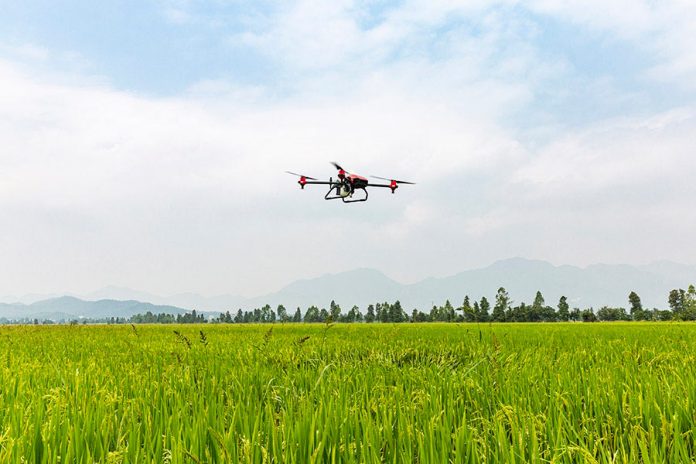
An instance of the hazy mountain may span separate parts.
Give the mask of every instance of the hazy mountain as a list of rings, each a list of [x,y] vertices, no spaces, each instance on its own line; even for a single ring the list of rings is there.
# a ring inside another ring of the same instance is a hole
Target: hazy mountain
[[[358,269],[340,273],[324,275],[318,278],[301,280],[294,282],[275,293],[251,299],[244,303],[244,307],[249,308],[258,307],[268,303],[274,307],[281,303],[290,311],[300,306],[303,310],[310,305],[316,305],[320,307],[327,307],[332,299],[339,303],[348,311],[354,303],[362,307],[368,304],[387,299],[393,300],[402,296],[406,286],[400,284],[374,269]]]
[[[109,286],[83,296],[85,299],[92,300],[108,299],[119,300],[128,300],[145,301],[159,305],[167,305],[199,310],[210,311],[224,311],[239,307],[245,303],[246,299],[242,297],[228,294],[209,297],[204,296],[194,293],[184,293],[168,296],[161,296],[127,288],[113,286]]]
[[[0,318],[13,319],[50,319],[56,321],[83,318],[129,317],[135,314],[143,314],[149,311],[156,313],[180,314],[188,311],[179,307],[158,305],[136,301],[124,301],[110,300],[88,301],[68,296],[39,301],[28,305],[20,303],[9,304],[0,302]]]
[[[696,283],[696,267],[664,262],[641,266],[599,264],[583,268],[572,266],[555,266],[543,261],[514,258],[497,262],[487,267],[468,271],[444,278],[429,278],[411,285],[402,285],[375,270],[365,269],[327,275],[313,279],[298,281],[274,293],[247,301],[246,307],[255,307],[268,303],[274,306],[282,302],[289,310],[299,306],[304,308],[311,304],[326,307],[333,298],[346,310],[355,303],[363,309],[371,302],[400,300],[405,308],[416,308],[427,310],[434,304],[442,304],[447,298],[455,305],[460,305],[465,295],[478,299],[484,295],[492,301],[499,287],[504,286],[515,301],[531,303],[537,290],[541,291],[549,305],[555,305],[562,295],[568,296],[571,304],[580,307],[627,306],[627,295],[635,290],[641,297],[645,307],[667,307],[667,295],[672,288],[685,288],[691,283]]]
[[[543,261],[514,258],[497,262],[487,267],[465,271],[455,275],[441,278],[429,278],[411,285],[400,284],[374,269],[360,269],[296,281],[274,293],[249,299],[231,295],[209,297],[188,293],[164,297],[119,287],[107,287],[86,296],[87,301],[73,297],[52,298],[28,304],[17,303],[0,304],[0,318],[37,318],[68,319],[76,317],[128,317],[134,314],[148,312],[178,314],[192,309],[209,312],[247,310],[269,304],[275,307],[281,303],[292,313],[298,305],[304,311],[310,305],[327,307],[332,299],[339,303],[346,312],[353,305],[357,305],[364,311],[369,303],[400,300],[405,309],[418,308],[427,311],[435,304],[439,305],[448,299],[457,307],[466,295],[478,300],[484,295],[492,302],[499,286],[505,287],[515,302],[532,302],[538,289],[542,292],[548,304],[555,306],[561,295],[567,296],[572,306],[598,308],[605,305],[628,307],[627,296],[631,291],[636,291],[642,299],[644,307],[666,308],[669,291],[674,288],[687,288],[689,284],[696,284],[696,267],[664,261],[641,266],[597,264],[583,268],[572,266],[555,266]]]
[[[52,298],[56,298],[63,295],[57,294],[27,294],[22,296],[6,295],[0,297],[0,301],[6,303],[14,303],[31,304],[35,302]]]

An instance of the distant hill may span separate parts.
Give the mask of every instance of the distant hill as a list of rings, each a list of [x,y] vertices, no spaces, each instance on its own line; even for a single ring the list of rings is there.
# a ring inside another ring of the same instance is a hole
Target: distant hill
[[[225,311],[231,308],[236,308],[246,303],[246,299],[239,296],[226,294],[208,297],[193,293],[184,293],[168,296],[161,296],[121,287],[109,286],[83,296],[86,300],[96,300],[105,299],[146,301],[157,305],[172,306],[176,306],[191,309],[211,311]]]
[[[0,303],[0,318],[5,318],[9,320],[30,319],[37,319],[42,320],[47,319],[55,321],[89,318],[96,319],[114,317],[129,317],[136,314],[143,314],[149,311],[156,313],[181,314],[189,312],[185,309],[173,306],[155,305],[132,300],[124,301],[110,300],[88,301],[68,296],[64,296],[40,301],[27,305],[20,303]]]
[[[441,305],[448,299],[455,305],[460,305],[465,295],[478,299],[485,295],[492,302],[498,288],[504,286],[514,301],[531,303],[537,290],[541,291],[549,305],[555,305],[562,294],[569,298],[570,305],[582,308],[608,306],[628,306],[627,297],[632,290],[640,295],[645,308],[666,308],[669,291],[674,288],[687,288],[689,284],[696,284],[696,267],[664,261],[641,266],[597,264],[583,268],[565,265],[555,266],[547,262],[513,257],[479,269],[469,270],[444,278],[429,278],[414,284],[404,285],[373,269],[359,269],[296,281],[273,293],[249,299],[233,295],[207,297],[191,293],[163,297],[119,287],[107,287],[82,298],[69,297],[51,298],[29,304],[13,303],[0,305],[0,318],[20,317],[69,319],[76,317],[128,317],[134,314],[147,312],[176,314],[195,309],[206,312],[235,311],[240,308],[247,310],[269,304],[275,307],[281,303],[292,313],[298,305],[303,311],[310,305],[327,307],[332,299],[339,303],[346,312],[353,305],[357,305],[364,311],[369,303],[400,300],[405,309],[418,308],[427,312],[434,304]]]
[[[414,284],[402,285],[371,268],[327,275],[313,279],[298,281],[274,293],[249,300],[243,307],[255,307],[267,303],[272,305],[283,304],[291,310],[298,306],[304,308],[312,304],[326,307],[333,298],[346,310],[355,304],[364,309],[368,304],[380,301],[392,301],[399,299],[406,309],[418,308],[427,311],[435,304],[439,305],[448,299],[455,305],[460,305],[466,295],[479,300],[483,295],[492,300],[499,287],[504,286],[515,301],[531,303],[537,290],[541,291],[549,305],[555,305],[561,296],[567,296],[571,304],[579,307],[628,306],[627,297],[631,291],[636,291],[641,297],[645,307],[666,308],[669,291],[674,288],[685,288],[691,283],[696,284],[696,267],[664,262],[643,266],[617,265],[595,265],[584,268],[572,266],[556,266],[543,261],[515,258],[497,262],[484,268],[466,271],[452,276],[440,278],[429,278]]]

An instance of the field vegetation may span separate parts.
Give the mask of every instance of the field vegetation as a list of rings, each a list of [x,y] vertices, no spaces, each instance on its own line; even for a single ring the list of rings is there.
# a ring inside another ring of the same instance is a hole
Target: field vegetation
[[[344,462],[395,463],[537,462],[580,463],[694,462],[696,423],[696,326],[688,323],[642,323],[590,324],[311,324],[44,326],[0,326],[0,463],[63,463]]]

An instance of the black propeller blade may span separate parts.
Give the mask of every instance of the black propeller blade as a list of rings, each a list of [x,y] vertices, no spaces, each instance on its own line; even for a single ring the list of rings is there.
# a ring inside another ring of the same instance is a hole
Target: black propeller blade
[[[304,177],[305,179],[312,180],[317,180],[317,179],[312,177],[303,175],[288,171],[285,171],[286,173],[300,177]]]
[[[415,185],[415,183],[413,182],[403,181],[394,179],[390,179],[377,176],[372,176],[370,177],[374,178],[387,181],[393,181],[399,184],[404,184]]]
[[[346,171],[347,173],[347,170],[346,170],[339,165],[339,164],[335,162],[331,162],[332,165],[338,170]]]

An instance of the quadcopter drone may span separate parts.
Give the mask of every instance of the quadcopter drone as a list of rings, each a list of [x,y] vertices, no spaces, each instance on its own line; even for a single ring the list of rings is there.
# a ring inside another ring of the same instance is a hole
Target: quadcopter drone
[[[337,163],[333,162],[331,163],[338,171],[338,177],[335,181],[330,177],[328,181],[320,181],[312,177],[287,171],[286,172],[300,178],[298,183],[303,190],[306,185],[328,185],[329,189],[324,198],[328,200],[340,199],[345,203],[351,203],[367,201],[368,197],[367,187],[371,187],[390,188],[393,195],[400,184],[406,184],[413,185],[414,183],[410,182],[374,176],[370,177],[390,182],[387,184],[370,183],[367,178],[348,172]],[[365,194],[356,199],[353,199],[353,196],[356,191],[361,191]]]

